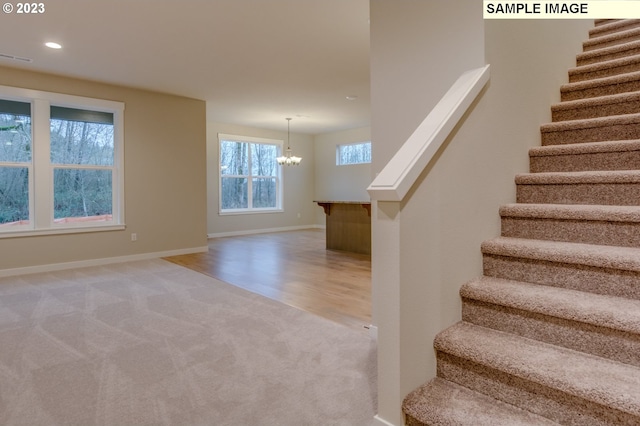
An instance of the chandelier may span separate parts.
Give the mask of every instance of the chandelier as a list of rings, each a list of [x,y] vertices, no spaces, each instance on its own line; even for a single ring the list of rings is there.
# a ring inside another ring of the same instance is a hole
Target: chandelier
[[[284,155],[276,158],[277,163],[280,165],[299,165],[302,159],[301,157],[293,156],[292,151],[290,147],[290,122],[292,118],[286,118],[287,122],[287,148]]]

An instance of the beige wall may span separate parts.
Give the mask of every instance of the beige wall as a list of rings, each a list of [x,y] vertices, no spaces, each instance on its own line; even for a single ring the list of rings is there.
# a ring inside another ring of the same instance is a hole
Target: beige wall
[[[211,122],[207,124],[207,178],[208,234],[212,236],[219,236],[239,234],[267,230],[294,229],[298,227],[309,227],[314,226],[316,222],[314,196],[314,177],[315,169],[314,160],[313,137],[309,135],[291,133],[290,142],[293,154],[302,157],[302,163],[298,166],[283,167],[283,181],[284,185],[283,212],[231,215],[219,215],[219,177],[218,173],[219,161],[218,133],[282,140],[286,146],[287,140],[286,123],[283,118],[283,131],[267,130],[237,125]]]
[[[140,90],[51,75],[36,73],[10,68],[0,68],[0,85],[10,86],[125,102],[125,230],[92,233],[13,238],[0,238],[0,270],[152,253],[197,251],[206,246],[206,166],[205,159],[206,137],[206,110],[204,101]],[[132,243],[130,235],[137,232],[138,240]]]
[[[481,2],[417,1],[390,2],[371,0],[372,138],[374,153],[373,175],[378,172],[458,76],[465,70],[491,63],[491,80],[484,92],[432,162],[399,208],[393,219],[398,221],[399,237],[397,282],[382,282],[377,278],[389,265],[380,250],[387,242],[379,239],[377,231],[383,226],[379,216],[373,223],[373,280],[374,320],[379,328],[379,419],[392,424],[402,424],[401,400],[410,391],[435,375],[435,356],[432,345],[435,334],[460,319],[459,287],[466,281],[482,274],[480,242],[499,235],[499,205],[515,200],[514,174],[528,171],[528,147],[539,145],[539,126],[550,119],[549,106],[559,98],[559,85],[566,81],[567,69],[575,64],[575,57],[591,23],[583,21],[482,21]]]
[[[336,151],[337,145],[371,141],[371,127],[365,127],[318,135],[314,137],[315,159],[315,199],[320,200],[343,201],[369,201],[370,198],[366,190],[371,182],[371,164],[364,164],[336,166]],[[323,209],[319,207],[316,210],[318,224],[325,224],[325,215]]]

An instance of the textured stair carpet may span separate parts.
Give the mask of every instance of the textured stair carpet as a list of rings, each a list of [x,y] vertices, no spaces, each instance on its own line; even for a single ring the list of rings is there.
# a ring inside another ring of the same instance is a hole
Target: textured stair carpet
[[[375,343],[364,330],[360,332],[246,291],[166,261],[160,259],[0,279],[0,425],[76,425],[80,426],[101,425],[370,425],[376,410]]]
[[[640,425],[640,24],[640,20],[598,20],[576,61],[577,67],[568,71],[569,82],[560,88],[562,102],[551,106],[552,123],[541,125],[541,146],[530,150],[530,173],[515,176],[517,203],[501,206],[501,236],[482,243],[483,276],[461,286],[462,321],[438,334],[434,343],[437,355],[437,377],[409,394],[402,405],[409,425],[539,425],[554,424],[588,426]]]

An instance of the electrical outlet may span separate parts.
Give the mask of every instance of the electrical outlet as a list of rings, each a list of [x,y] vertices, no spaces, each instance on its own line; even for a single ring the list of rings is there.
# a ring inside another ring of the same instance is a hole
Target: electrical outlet
[[[299,213],[297,213],[297,217],[298,219],[301,218],[301,214]]]
[[[131,233],[131,241],[137,241],[137,234],[135,233]]]

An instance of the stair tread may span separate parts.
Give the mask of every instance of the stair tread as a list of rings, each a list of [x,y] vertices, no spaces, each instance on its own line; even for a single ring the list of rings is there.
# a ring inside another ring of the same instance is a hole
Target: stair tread
[[[561,204],[537,204],[514,203],[501,206],[499,212],[502,217],[534,218],[549,219],[580,220],[618,222],[640,222],[640,206],[593,205]]]
[[[626,50],[632,50],[640,47],[640,40],[638,40],[611,46],[604,47],[599,49],[595,49],[580,53],[576,57],[576,61],[578,62],[592,59],[600,56],[604,56],[622,52]]]
[[[562,111],[595,106],[604,106],[619,103],[640,100],[640,92],[623,92],[625,93],[614,94],[575,100],[565,101],[553,104],[551,107],[552,111]]]
[[[564,288],[547,286],[492,277],[482,277],[464,284],[460,291],[462,297],[564,319],[636,334],[640,333],[640,300],[636,300],[613,296],[597,294]]]
[[[426,424],[436,424],[494,426],[498,424],[507,424],[513,426],[550,426],[558,424],[552,421],[449,381],[436,377],[407,396],[403,404],[403,408],[406,414]]]
[[[628,26],[636,24],[640,22],[640,20],[634,19],[623,19],[609,22],[599,25],[597,25],[593,28],[589,30],[589,37],[592,38],[597,37],[602,33],[606,33],[615,30],[619,30]]]
[[[600,117],[562,121],[543,124],[540,126],[541,132],[554,132],[567,131],[579,129],[597,128],[623,124],[636,124],[640,123],[640,113],[634,114],[626,114]]]
[[[588,48],[600,44],[619,40],[638,35],[640,35],[640,28],[631,28],[631,29],[619,31],[611,34],[607,34],[591,38],[583,42],[583,48]]]
[[[575,90],[582,90],[600,86],[614,85],[626,82],[640,80],[640,71],[605,77],[604,77],[583,81],[562,84],[559,91],[563,92]]]
[[[571,143],[556,145],[550,145],[530,148],[529,153],[530,156],[542,156],[565,155],[570,155],[592,153],[617,152],[636,151],[640,150],[640,140],[636,139],[634,140],[606,141],[575,143]]]
[[[460,322],[439,333],[436,337],[434,346],[437,350],[535,383],[599,404],[605,405],[636,416],[640,416],[640,368],[596,356],[467,323]]]
[[[623,66],[625,65],[639,63],[640,61],[640,54],[636,54],[634,55],[629,55],[624,57],[603,61],[593,64],[583,65],[571,68],[568,71],[569,76],[608,69]]]
[[[551,172],[527,173],[517,174],[515,177],[515,182],[520,185],[561,184],[592,184],[615,183],[619,184],[640,183],[640,170],[612,170],[610,171],[588,171],[566,172]]]
[[[632,247],[612,246],[556,241],[506,237],[498,237],[482,242],[481,249],[483,254],[523,258],[534,260],[546,261],[615,269],[640,272],[640,248]]]

